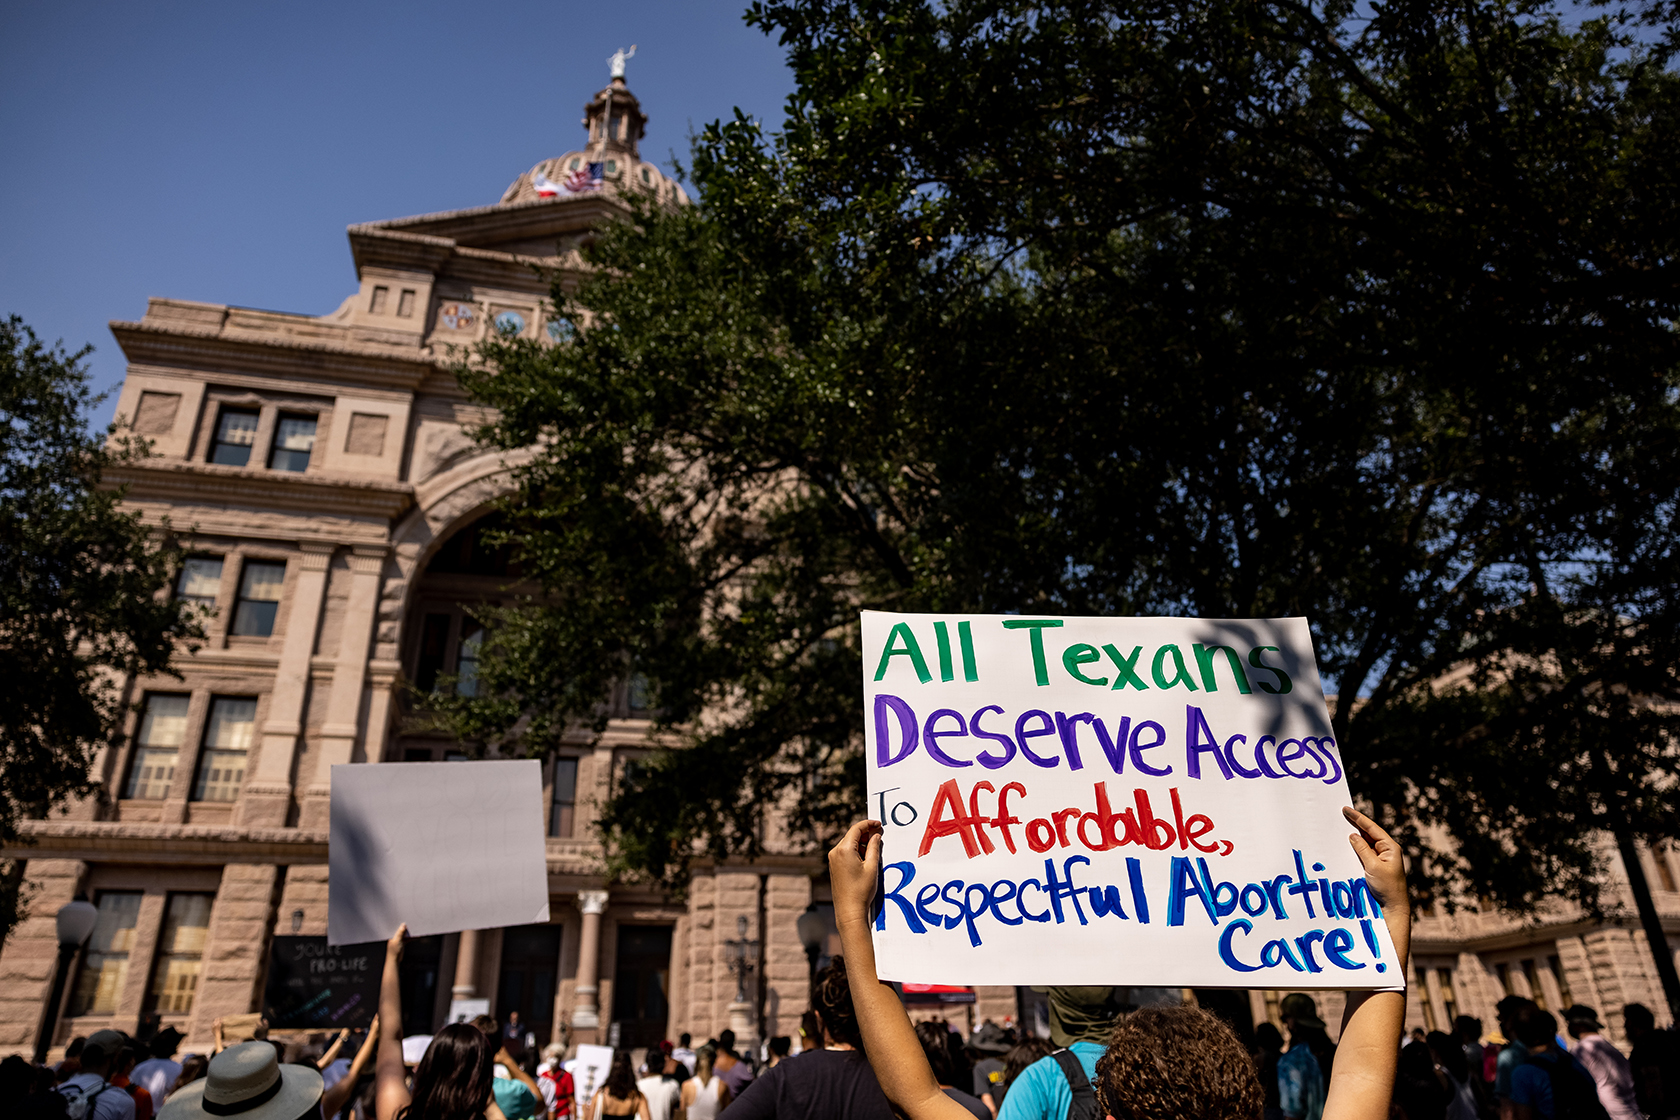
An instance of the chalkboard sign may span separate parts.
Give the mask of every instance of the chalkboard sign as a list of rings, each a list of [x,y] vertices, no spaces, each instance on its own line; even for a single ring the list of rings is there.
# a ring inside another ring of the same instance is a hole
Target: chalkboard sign
[[[385,942],[374,942],[329,947],[325,936],[276,936],[273,941],[264,1001],[264,1014],[272,1029],[316,1029],[324,1031],[368,1026],[376,1012],[385,954]]]

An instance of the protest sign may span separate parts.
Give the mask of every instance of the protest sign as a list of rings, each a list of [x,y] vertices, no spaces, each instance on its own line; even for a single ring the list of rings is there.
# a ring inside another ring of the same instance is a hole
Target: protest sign
[[[1237,620],[862,613],[868,811],[884,823],[883,870],[873,927],[881,977],[930,984],[1089,985],[1317,989],[1402,987],[1395,952],[1339,811],[1351,800],[1304,618]]]
[[[568,1063],[569,1071],[573,1075],[576,1098],[580,1103],[589,1101],[600,1086],[604,1084],[611,1067],[614,1051],[612,1047],[589,1044],[579,1044],[576,1057],[572,1063]]]
[[[272,943],[262,1014],[272,1029],[331,1029],[367,1027],[376,1011],[385,953],[383,941],[330,947],[325,936],[276,936]]]
[[[405,921],[412,936],[548,922],[549,914],[540,762],[534,760],[335,766],[332,770],[329,852],[328,944],[334,946],[387,938]]]

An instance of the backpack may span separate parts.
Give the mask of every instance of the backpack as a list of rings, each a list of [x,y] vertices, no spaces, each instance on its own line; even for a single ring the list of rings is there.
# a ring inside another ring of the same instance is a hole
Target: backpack
[[[1098,1120],[1099,1113],[1094,1091],[1076,1055],[1064,1048],[1053,1054],[1072,1090],[1072,1098],[1065,1120]]]
[[[66,1110],[69,1120],[92,1120],[94,1114],[93,1109],[95,1100],[110,1087],[109,1082],[102,1082],[99,1088],[90,1094],[86,1093],[79,1087],[67,1086],[61,1088],[60,1093],[66,1098]]]
[[[1608,1114],[1599,1100],[1596,1083],[1570,1054],[1560,1054],[1555,1061],[1547,1062],[1537,1055],[1526,1058],[1527,1064],[1539,1066],[1547,1071],[1551,1087],[1554,1107],[1553,1120],[1609,1120]]]

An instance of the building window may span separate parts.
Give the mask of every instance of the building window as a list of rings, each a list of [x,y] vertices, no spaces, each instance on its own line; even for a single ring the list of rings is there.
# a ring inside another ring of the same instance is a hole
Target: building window
[[[237,636],[269,637],[273,632],[285,574],[285,562],[252,561],[245,562],[231,633]]]
[[[1547,956],[1547,964],[1553,974],[1559,993],[1559,997],[1562,1007],[1566,1009],[1574,1005],[1571,994],[1560,960],[1556,955]]]
[[[431,748],[411,748],[404,749],[403,762],[430,762],[435,759]]]
[[[1534,960],[1526,959],[1521,962],[1521,966],[1530,991],[1529,998],[1533,1000],[1540,1010],[1549,1010],[1547,1001]]]
[[[185,732],[189,698],[184,695],[165,695],[153,694],[146,697],[145,708],[130,769],[129,780],[125,796],[130,799],[164,799],[168,797]]]
[[[177,597],[184,601],[211,608],[215,606],[223,570],[223,559],[218,557],[191,557],[186,560],[178,582]]]
[[[160,936],[148,1001],[151,1010],[166,1013],[191,1012],[209,924],[213,894],[173,893],[169,896],[167,911]]]
[[[98,915],[94,931],[88,943],[71,1005],[71,1016],[114,1013],[126,982],[129,958],[133,945],[141,899],[140,891],[100,892],[96,904]]]
[[[416,297],[416,290],[403,289],[400,294],[397,312],[397,317],[409,318],[413,316]]]
[[[211,462],[223,465],[242,467],[248,464],[257,431],[259,412],[250,409],[222,408],[211,455]]]
[[[652,706],[652,693],[651,684],[646,674],[641,672],[634,672],[629,675],[626,688],[627,706],[631,711],[648,711]]]
[[[1426,982],[1418,987],[1419,1003],[1424,1022],[1424,1028],[1426,1032],[1434,1032],[1437,1027],[1432,1001]]]
[[[1672,894],[1678,890],[1675,876],[1669,862],[1667,844],[1651,846],[1650,851],[1657,874],[1661,889]]]
[[[380,315],[385,314],[389,288],[385,286],[374,286],[370,306],[370,313]]]
[[[451,619],[449,614],[427,614],[422,622],[421,645],[416,674],[416,685],[419,691],[430,694],[435,688],[438,675],[443,671]]]
[[[279,418],[269,464],[271,469],[299,473],[307,470],[315,441],[317,428],[317,417],[312,415],[282,414]]]
[[[576,784],[578,762],[577,758],[557,757],[554,762],[553,785],[553,808],[550,825],[550,836],[567,839],[573,835],[574,823]]]
[[[1435,972],[1446,1022],[1442,1029],[1451,1031],[1457,1016],[1456,998],[1453,985],[1454,970],[1450,968],[1437,968]]]
[[[463,620],[463,636],[459,647],[456,670],[456,694],[465,697],[477,696],[479,659],[484,633],[482,626],[470,620]]]
[[[213,703],[199,764],[194,801],[230,802],[236,799],[243,777],[254,725],[256,700],[247,698],[216,698]]]

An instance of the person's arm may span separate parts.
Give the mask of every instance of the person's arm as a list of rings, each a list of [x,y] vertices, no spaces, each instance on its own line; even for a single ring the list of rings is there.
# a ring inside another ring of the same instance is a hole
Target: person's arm
[[[397,1113],[411,1102],[404,1070],[401,1033],[402,1013],[399,969],[407,927],[403,923],[388,941],[379,999],[379,1020],[387,1026],[378,1039],[375,1081],[376,1120],[395,1120]]]
[[[379,1017],[375,1015],[369,1027],[367,1035],[353,1059],[346,1075],[323,1093],[321,1112],[325,1120],[331,1120],[349,1102],[355,1091],[355,1087],[376,1049],[379,1029]]]
[[[848,982],[864,1044],[865,1053],[889,1102],[910,1120],[973,1120],[967,1110],[940,1090],[906,1012],[892,988],[878,980],[867,909],[880,873],[882,828],[878,821],[866,820],[855,824],[829,854],[836,923],[840,932]]]
[[[214,1031],[212,1056],[218,1054],[225,1048],[224,1035],[224,1020],[220,1017],[214,1018],[213,1027]]]
[[[1323,1114],[1325,1120],[1361,1120],[1388,1115],[1399,1054],[1394,1040],[1403,1033],[1406,994],[1403,990],[1349,993]],[[1410,912],[1402,854],[1399,845],[1372,819],[1350,807],[1343,809],[1344,816],[1358,831],[1350,836],[1350,843],[1361,861],[1372,896],[1381,907],[1397,956],[1395,977],[1403,983],[1409,958]]]
[[[648,1099],[645,1094],[638,1093],[637,1107],[639,1120],[651,1120],[650,1105]]]
[[[336,1060],[341,1050],[351,1033],[349,1028],[344,1028],[324,1053],[314,1062],[316,1070],[324,1070]]]
[[[523,1084],[535,1099],[537,1112],[534,1114],[539,1118],[547,1115],[546,1101],[537,1082],[516,1063],[503,1046],[497,1053],[495,1061],[504,1065],[509,1071],[513,1078]]]
[[[728,1085],[719,1078],[718,1095],[718,1108],[720,1112],[731,1103],[734,1098]]]

